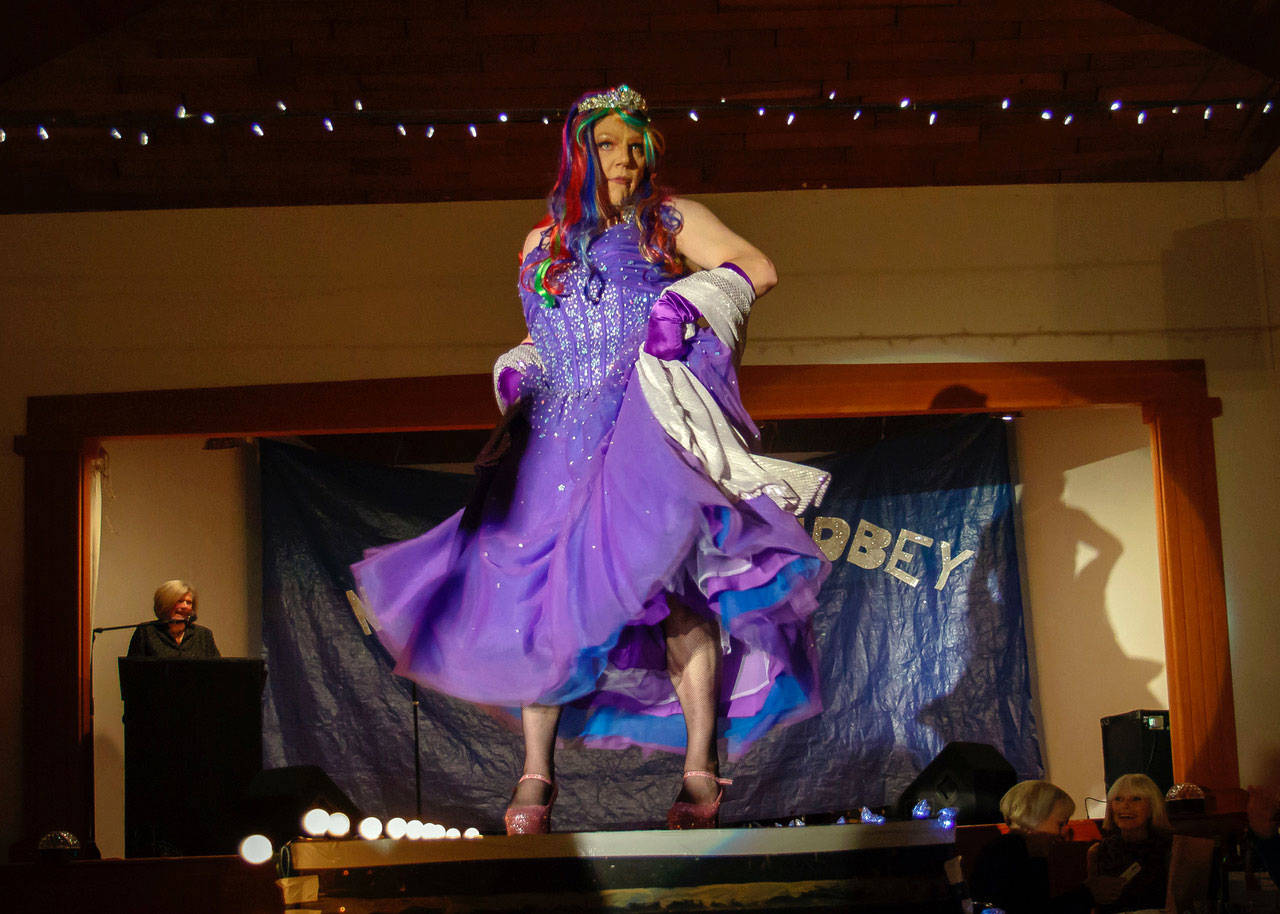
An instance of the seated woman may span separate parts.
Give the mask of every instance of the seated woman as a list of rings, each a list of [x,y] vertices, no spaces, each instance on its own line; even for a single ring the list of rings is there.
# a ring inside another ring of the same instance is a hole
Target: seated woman
[[[1047,781],[1032,780],[1017,783],[1001,799],[1000,808],[1010,831],[989,843],[979,854],[969,881],[975,911],[990,906],[1014,914],[1088,914],[1093,905],[1113,901],[1124,882],[1116,877],[1099,876],[1063,894],[1051,897],[1048,858],[1052,846],[1064,840],[1068,823],[1076,804],[1062,789]]]
[[[1102,914],[1164,908],[1166,904],[1172,838],[1171,829],[1162,794],[1157,785],[1147,775],[1136,773],[1118,777],[1108,792],[1102,841],[1093,845],[1088,851],[1088,872],[1090,876],[1122,876],[1137,863],[1138,869],[1127,879],[1118,899],[1098,906]]]
[[[127,653],[128,658],[144,658],[217,659],[221,656],[210,629],[196,624],[197,595],[193,587],[180,580],[171,580],[164,583],[154,592],[153,606],[157,621],[140,625],[134,630]]]

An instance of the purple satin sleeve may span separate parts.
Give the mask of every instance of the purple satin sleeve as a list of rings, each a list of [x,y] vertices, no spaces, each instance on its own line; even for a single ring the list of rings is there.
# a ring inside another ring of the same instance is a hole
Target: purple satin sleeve
[[[519,397],[521,382],[524,376],[517,368],[507,367],[500,372],[498,383],[498,390],[503,402],[509,406]]]
[[[644,350],[659,359],[670,360],[681,357],[686,350],[685,325],[697,322],[702,315],[690,301],[680,294],[667,290],[658,297],[651,310]]]
[[[720,267],[730,269],[744,279],[752,289],[752,293],[755,294],[755,288],[750,278],[742,268],[730,261],[726,261],[720,265]]]

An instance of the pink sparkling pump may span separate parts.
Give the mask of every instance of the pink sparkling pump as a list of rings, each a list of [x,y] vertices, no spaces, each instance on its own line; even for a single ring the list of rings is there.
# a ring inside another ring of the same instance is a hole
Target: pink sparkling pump
[[[710,778],[720,785],[720,789],[714,801],[707,803],[689,803],[677,801],[673,804],[668,813],[667,820],[668,828],[675,829],[716,828],[718,824],[719,809],[724,796],[724,787],[732,784],[732,780],[718,777],[714,772],[700,770],[684,771],[684,779],[695,777]]]
[[[538,774],[523,774],[517,783],[517,786],[527,780],[541,781],[551,787],[550,797],[545,805],[533,805],[509,806],[503,816],[507,835],[545,834],[550,832],[550,813],[558,794],[558,786],[548,777]]]

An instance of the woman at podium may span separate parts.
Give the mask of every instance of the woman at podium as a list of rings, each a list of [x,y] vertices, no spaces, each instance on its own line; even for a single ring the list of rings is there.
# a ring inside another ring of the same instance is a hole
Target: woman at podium
[[[153,606],[157,621],[140,625],[135,629],[126,655],[130,658],[190,659],[199,660],[217,659],[221,656],[210,629],[196,623],[197,595],[193,587],[180,580],[170,580],[160,585],[155,592]]]

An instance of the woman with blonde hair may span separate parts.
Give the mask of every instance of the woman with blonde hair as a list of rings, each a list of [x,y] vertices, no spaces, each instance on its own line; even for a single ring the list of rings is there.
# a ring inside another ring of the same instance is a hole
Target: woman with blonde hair
[[[153,599],[153,609],[158,621],[141,625],[136,628],[129,645],[127,656],[131,658],[204,659],[216,659],[221,657],[210,629],[196,624],[197,594],[194,588],[184,581],[175,579],[163,583],[156,590]]]
[[[1172,841],[1171,829],[1163,797],[1157,785],[1146,774],[1132,773],[1118,777],[1109,790],[1103,825],[1104,839],[1090,847],[1088,854],[1088,871],[1090,876],[1118,876],[1129,873],[1123,889],[1115,902],[1098,905],[1103,913],[1165,908]]]
[[[998,908],[1010,914],[1087,914],[1093,906],[1115,899],[1123,882],[1117,878],[1099,876],[1063,894],[1051,896],[1047,857],[1053,846],[1069,838],[1068,824],[1076,803],[1059,787],[1045,780],[1027,780],[1014,785],[1001,799],[1000,808],[1010,831],[991,841],[979,854],[969,881],[976,911],[980,905]]]

